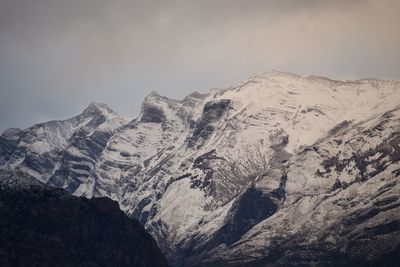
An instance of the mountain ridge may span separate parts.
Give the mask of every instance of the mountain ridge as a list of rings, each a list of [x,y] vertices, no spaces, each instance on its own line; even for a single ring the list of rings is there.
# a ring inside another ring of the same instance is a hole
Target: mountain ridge
[[[180,100],[169,99],[154,92],[147,95],[138,118],[104,127],[98,122],[77,132],[60,159],[54,158],[59,167],[47,180],[48,184],[62,187],[75,195],[89,197],[109,197],[116,201],[127,214],[138,219],[155,238],[171,262],[179,266],[192,266],[196,264],[208,266],[222,262],[228,266],[244,266],[259,262],[288,265],[291,258],[285,258],[285,251],[294,251],[292,256],[305,262],[313,261],[328,265],[335,265],[334,255],[342,255],[349,264],[354,261],[363,264],[359,257],[366,257],[368,263],[372,262],[387,252],[377,249],[375,256],[361,256],[354,254],[356,250],[366,251],[361,241],[351,236],[350,232],[366,233],[371,225],[384,227],[368,236],[371,240],[375,238],[398,245],[399,230],[396,223],[399,218],[396,206],[399,200],[392,197],[400,191],[397,181],[399,161],[398,155],[400,100],[400,82],[369,79],[350,81],[337,81],[317,76],[304,77],[294,74],[277,71],[270,71],[224,89],[213,89],[204,94],[194,93]],[[377,203],[386,203],[381,197],[389,199],[386,205],[371,206],[355,200],[364,194]],[[311,252],[319,246],[325,247],[314,257]],[[267,249],[282,251],[274,258]],[[309,227],[323,222],[325,217],[327,226]],[[7,142],[0,141],[0,148],[9,147]],[[381,246],[388,251],[396,251],[397,248]],[[383,237],[385,231],[389,231],[393,237]],[[34,157],[30,162],[34,167],[38,163]],[[297,247],[304,248],[303,252],[293,249]],[[0,154],[5,155],[8,150],[2,149]],[[343,244],[351,244],[349,251]],[[11,137],[3,137],[12,143]],[[386,191],[378,191],[386,185]],[[278,245],[287,242],[287,247]],[[297,222],[296,217],[304,219]]]

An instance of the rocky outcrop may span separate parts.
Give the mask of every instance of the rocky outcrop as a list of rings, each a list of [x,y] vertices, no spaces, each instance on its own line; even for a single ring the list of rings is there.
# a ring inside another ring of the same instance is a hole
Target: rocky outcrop
[[[216,101],[211,101],[205,104],[202,115],[195,124],[193,133],[188,142],[188,147],[193,147],[196,145],[201,146],[209,136],[213,133],[214,129],[213,124],[219,120],[229,108],[230,100],[228,99],[223,99]]]

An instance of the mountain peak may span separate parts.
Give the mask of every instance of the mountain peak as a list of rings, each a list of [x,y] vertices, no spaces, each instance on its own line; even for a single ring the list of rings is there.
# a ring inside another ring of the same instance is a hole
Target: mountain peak
[[[106,114],[110,113],[114,114],[115,112],[107,105],[103,103],[93,102],[91,102],[83,112],[82,114],[88,114],[86,115],[93,114]]]
[[[169,99],[166,97],[161,95],[157,92],[153,90],[154,91],[151,91],[148,95],[147,94],[145,98],[145,102],[150,100],[153,99]]]
[[[88,107],[89,108],[105,109],[110,111],[112,112],[111,108],[107,105],[105,103],[93,102],[89,104]]]
[[[7,129],[1,134],[5,137],[10,138],[14,136],[16,136],[24,130],[17,128],[10,128],[8,129]]]
[[[151,93],[146,96],[148,97],[161,97],[161,95],[157,92],[153,90],[150,92]]]
[[[151,103],[160,101],[165,102],[179,102],[179,101],[159,94],[159,93],[155,91],[151,91],[145,98],[145,103]]]

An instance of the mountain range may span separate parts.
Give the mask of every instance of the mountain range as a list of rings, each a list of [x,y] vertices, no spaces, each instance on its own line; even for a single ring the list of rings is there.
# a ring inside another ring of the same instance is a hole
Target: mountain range
[[[104,104],[92,103],[79,115],[71,119],[41,123],[26,129],[8,129],[0,137],[0,169],[24,173],[50,186],[63,188],[73,195],[88,198],[108,197],[119,203],[119,207],[129,216],[138,220],[155,239],[172,266],[352,266],[395,266],[400,260],[400,82],[374,79],[339,81],[317,76],[304,77],[286,72],[270,71],[225,89],[213,89],[205,93],[193,93],[181,100],[170,99],[153,92],[144,99],[139,116],[130,121],[117,114]]]

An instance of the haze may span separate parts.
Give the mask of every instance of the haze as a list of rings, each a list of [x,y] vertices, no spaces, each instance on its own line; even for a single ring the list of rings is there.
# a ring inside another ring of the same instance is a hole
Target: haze
[[[304,75],[321,75],[337,79],[355,79],[369,77],[388,79],[400,79],[400,15],[400,0],[355,0],[347,1],[295,0],[291,1],[271,0],[170,1],[84,0],[0,0],[0,131],[13,126],[23,128],[51,119],[62,119],[79,114],[91,101],[103,102],[122,115],[133,118],[137,115],[144,97],[153,90],[172,98],[181,98],[194,91],[204,92],[211,88],[228,86],[244,80],[249,76],[273,69],[288,71]]]

